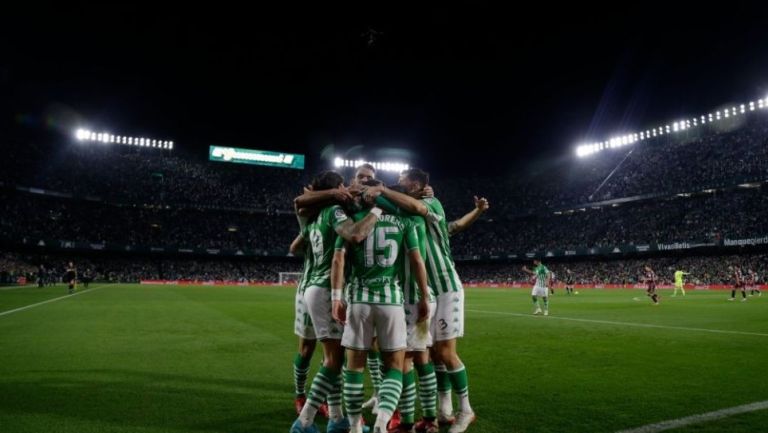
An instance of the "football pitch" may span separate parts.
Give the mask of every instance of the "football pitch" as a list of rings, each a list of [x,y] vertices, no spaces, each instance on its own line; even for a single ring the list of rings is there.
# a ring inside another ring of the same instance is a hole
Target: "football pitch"
[[[91,289],[66,297],[66,287],[0,289],[0,432],[287,432],[294,419],[292,361],[298,341],[293,333],[294,287],[194,287],[91,284]],[[661,306],[653,306],[642,290],[581,290],[579,295],[567,296],[561,289],[551,298],[550,317],[534,316],[528,289],[479,289],[467,289],[465,338],[459,342],[459,352],[469,372],[470,398],[478,418],[468,432],[615,432],[768,400],[768,295],[727,302],[727,291],[689,291],[687,297],[672,297],[662,290]],[[765,404],[746,412],[676,427],[671,432],[751,432],[768,430],[768,411]],[[318,348],[312,363],[311,379],[322,357]],[[326,421],[318,420],[322,432]]]

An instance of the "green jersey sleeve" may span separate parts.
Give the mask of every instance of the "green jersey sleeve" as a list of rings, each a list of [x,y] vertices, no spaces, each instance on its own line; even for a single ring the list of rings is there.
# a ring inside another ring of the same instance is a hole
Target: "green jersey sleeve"
[[[339,235],[336,239],[335,244],[335,250],[337,251],[344,250],[345,248],[345,240],[340,236]]]
[[[331,208],[330,217],[330,223],[334,230],[335,230],[343,223],[349,218],[341,207],[341,206],[336,205]]]
[[[388,199],[382,195],[379,195],[375,200],[375,204],[380,208],[386,212],[391,214],[400,216],[404,213],[401,209]]]
[[[404,220],[405,224],[404,239],[404,243],[406,248],[409,252],[413,250],[420,250],[419,235],[417,231],[417,226],[408,220]]]

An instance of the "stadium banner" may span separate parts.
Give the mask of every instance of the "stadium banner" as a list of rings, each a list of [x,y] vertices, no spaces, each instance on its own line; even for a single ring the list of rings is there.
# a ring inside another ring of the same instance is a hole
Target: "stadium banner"
[[[224,280],[210,281],[188,280],[140,280],[140,284],[145,285],[163,285],[186,286],[279,286],[279,282],[259,281],[244,282],[238,281],[228,281]]]
[[[749,246],[768,245],[768,236],[764,236],[762,237],[742,239],[724,239],[723,245],[727,247],[735,247]]]
[[[516,289],[521,288],[526,289],[530,289],[534,286],[532,282],[512,282],[484,281],[477,281],[463,284],[464,287],[475,288],[512,288]],[[586,284],[576,284],[572,287],[576,289],[630,289],[645,290],[648,285],[633,283],[624,284],[614,283],[596,283]],[[710,285],[687,284],[683,285],[686,290],[733,290],[733,285],[714,284]],[[656,289],[674,289],[674,285],[670,284],[659,284]],[[566,286],[562,283],[558,283],[554,285],[554,289],[561,289]],[[768,285],[762,284],[756,286],[761,290],[768,290]],[[747,290],[751,289],[748,285]]]
[[[209,148],[209,160],[212,161],[236,163],[257,165],[297,169],[304,169],[305,156],[300,154],[294,154],[279,152],[231,147],[211,145]]]
[[[608,256],[615,256],[627,254],[634,254],[651,253],[663,251],[677,251],[728,246],[729,244],[724,245],[722,241],[706,241],[693,240],[681,242],[654,242],[634,244],[623,244],[588,248],[584,247],[577,247],[566,249],[556,249],[511,253],[491,256],[481,255],[456,255],[454,260],[463,261],[491,261],[518,260],[545,259],[571,257]],[[768,245],[768,237],[745,240],[730,241],[732,245],[738,242],[739,246],[750,245]]]

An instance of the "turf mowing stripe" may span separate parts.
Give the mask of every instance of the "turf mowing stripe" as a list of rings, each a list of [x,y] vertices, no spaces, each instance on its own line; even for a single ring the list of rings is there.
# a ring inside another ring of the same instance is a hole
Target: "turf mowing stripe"
[[[23,286],[16,286],[0,287],[0,291],[10,290],[14,290],[28,288],[33,288],[40,289],[35,285],[27,285]]]
[[[511,316],[533,318],[539,320],[558,320],[578,322],[629,326],[647,328],[653,328],[677,330],[725,334],[744,335],[751,336],[768,337],[768,333],[760,333],[740,331],[735,331],[712,329],[661,325],[627,322],[610,321],[602,320],[573,318],[554,316],[539,316],[528,314],[493,311],[467,309],[464,311],[471,312],[506,315]]]
[[[757,402],[748,404],[690,416],[646,425],[637,428],[620,431],[616,433],[654,433],[700,423],[717,420],[731,416],[768,409],[768,399],[767,401]]]
[[[63,299],[69,298],[86,293],[100,289],[107,286],[105,285],[99,286],[82,291],[67,295],[56,298],[51,299],[37,303],[22,307],[6,311],[0,312],[0,316],[8,315],[17,312],[29,309],[38,306],[46,304],[57,301]]]

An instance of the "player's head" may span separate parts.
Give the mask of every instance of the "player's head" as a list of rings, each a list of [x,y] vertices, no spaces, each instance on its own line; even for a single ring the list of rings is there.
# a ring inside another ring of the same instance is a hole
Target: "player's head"
[[[352,181],[353,184],[363,184],[368,181],[375,180],[376,176],[376,169],[370,164],[366,163],[361,165],[356,169],[354,177]]]
[[[73,266],[73,262],[69,261],[71,262],[68,262],[68,265],[71,269]]]
[[[399,178],[399,183],[405,190],[407,194],[416,197],[421,197],[423,189],[429,184],[429,173],[417,168],[412,168],[407,170],[402,171]]]
[[[317,191],[328,190],[338,188],[343,185],[344,179],[342,175],[334,171],[329,170],[322,172],[315,177],[312,182],[312,190]]]
[[[541,260],[537,259],[534,259],[533,262],[534,266],[538,266],[542,264]]]
[[[566,272],[567,274],[571,274],[573,272],[568,268],[566,268]]]
[[[645,271],[649,272],[652,271],[651,267],[649,265],[645,265],[644,267]]]
[[[405,194],[407,194],[407,192],[406,188],[399,184],[394,184],[396,185],[391,185],[387,187],[391,190]]]
[[[367,187],[374,187],[381,186],[385,183],[383,181],[376,179],[369,179],[360,183],[360,185]],[[356,198],[357,198],[361,196],[357,196]]]
[[[358,194],[353,197],[353,200],[348,202],[344,207],[347,212],[352,214],[360,211],[360,210],[369,208],[374,204],[370,201],[364,200],[365,196],[362,194]],[[374,187],[382,185],[384,183],[382,181],[375,179],[369,179],[358,184],[361,186],[370,187]],[[357,183],[357,180],[353,180],[353,184]]]

